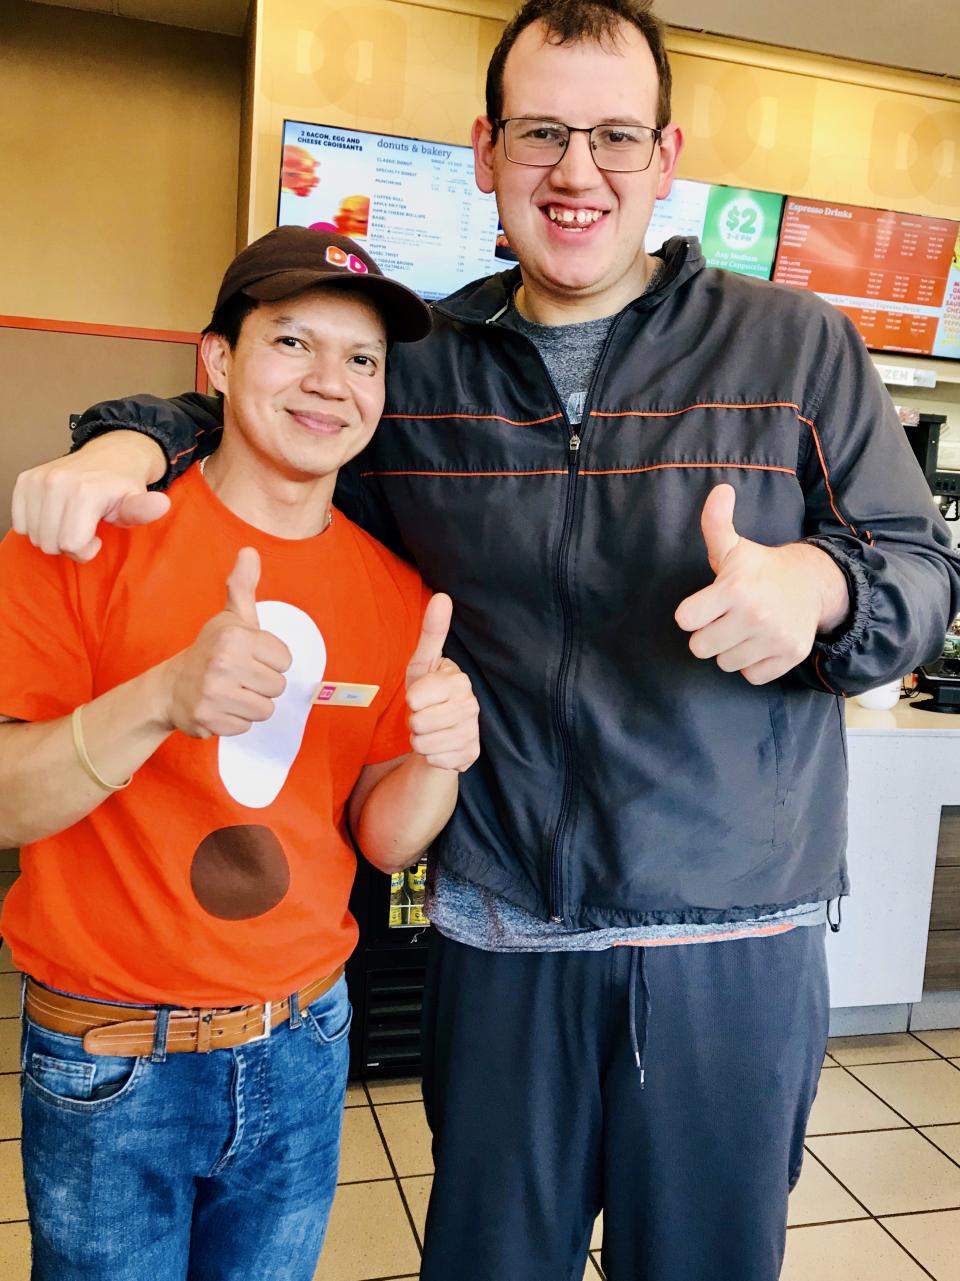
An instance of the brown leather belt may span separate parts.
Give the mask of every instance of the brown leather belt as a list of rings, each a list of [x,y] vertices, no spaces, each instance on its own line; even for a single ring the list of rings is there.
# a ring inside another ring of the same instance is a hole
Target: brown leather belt
[[[31,1021],[48,1030],[83,1038],[83,1049],[91,1055],[144,1056],[153,1052],[158,1010],[152,1007],[122,1007],[76,998],[49,989],[27,978],[24,1012]],[[269,1037],[272,1030],[290,1018],[290,998],[233,1009],[171,1009],[166,1047],[167,1053],[192,1052],[205,1053],[211,1050],[236,1047]],[[331,974],[304,987],[297,995],[298,1007],[303,1010],[335,985],[345,971],[341,966]]]

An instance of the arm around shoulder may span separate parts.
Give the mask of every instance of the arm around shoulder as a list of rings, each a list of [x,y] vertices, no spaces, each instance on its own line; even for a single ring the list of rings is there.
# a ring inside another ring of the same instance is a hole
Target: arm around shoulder
[[[147,395],[100,403],[85,412],[73,430],[73,452],[27,471],[18,478],[13,495],[12,527],[49,555],[63,553],[82,563],[91,560],[101,548],[96,529],[101,520],[123,525],[147,524],[165,514],[170,504],[163,495],[147,493],[149,489],[164,488],[195,459],[216,447],[222,428],[222,406],[218,400],[195,393],[187,393],[170,401]]]
[[[159,474],[151,477],[151,483],[166,485],[189,466],[195,458],[210,452],[218,440],[223,423],[222,401],[193,391],[170,399],[144,394],[98,403],[84,412],[73,429],[73,449],[78,450],[96,438],[118,432],[133,432],[151,439],[158,447],[164,465]]]

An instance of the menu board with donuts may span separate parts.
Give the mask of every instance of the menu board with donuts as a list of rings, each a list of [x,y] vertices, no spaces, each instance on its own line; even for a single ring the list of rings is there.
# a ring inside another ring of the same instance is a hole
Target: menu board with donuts
[[[672,235],[698,237],[707,265],[816,292],[849,316],[870,349],[960,360],[960,221],[849,205],[675,178],[668,196],[656,202],[646,237],[646,252],[653,253]],[[442,298],[471,281],[515,265],[516,258],[500,225],[494,196],[477,190],[471,147],[329,126],[285,121],[277,222],[339,230],[363,243],[383,269],[429,300]]]
[[[814,291],[848,315],[870,349],[960,358],[960,223],[946,219],[789,197],[784,210],[773,281]]]
[[[319,227],[344,233],[362,244],[385,271],[429,300],[440,298],[472,280],[502,270],[516,260],[501,243],[495,199],[476,188],[471,147],[328,126],[285,121],[277,223]]]

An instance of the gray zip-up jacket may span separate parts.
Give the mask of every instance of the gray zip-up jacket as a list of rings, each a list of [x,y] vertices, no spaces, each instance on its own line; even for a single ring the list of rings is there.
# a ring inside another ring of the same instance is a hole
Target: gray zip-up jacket
[[[482,706],[482,759],[462,778],[460,806],[436,844],[436,855],[449,869],[538,914],[580,927],[733,920],[846,893],[844,697],[900,675],[940,652],[946,627],[960,606],[960,564],[881,381],[848,319],[813,295],[705,268],[695,240],[668,241],[661,285],[624,308],[611,330],[577,431],[570,427],[536,349],[522,334],[496,323],[520,277],[516,270],[475,283],[436,306],[433,335],[391,351],[386,412],[374,440],[340,480],[338,506],[414,561],[431,587],[451,593],[456,607],[447,653],[469,673]],[[805,538],[835,557],[851,585],[850,618],[789,676],[761,687],[693,657],[672,615],[682,598],[713,581],[698,523],[706,495],[720,481],[735,485],[737,532],[770,546]],[[111,427],[137,425],[160,441],[178,469],[217,442],[219,408],[189,395],[171,403],[148,397],[98,406],[82,418],[76,443]]]

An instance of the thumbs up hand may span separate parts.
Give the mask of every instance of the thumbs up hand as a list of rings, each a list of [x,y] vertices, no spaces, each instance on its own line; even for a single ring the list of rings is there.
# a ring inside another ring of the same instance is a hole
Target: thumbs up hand
[[[446,594],[436,594],[431,599],[424,614],[419,641],[406,669],[407,704],[410,711],[411,748],[435,768],[464,772],[479,756],[479,707],[469,679],[452,660],[443,657],[442,650],[448,634],[452,616],[452,601]]]
[[[690,633],[689,650],[699,659],[715,658],[722,671],[738,672],[753,685],[772,682],[799,664],[811,653],[818,631],[828,632],[841,624],[850,606],[846,577],[830,556],[818,548],[800,542],[770,547],[738,535],[734,522],[736,494],[731,485],[717,485],[708,496],[701,515],[701,529],[714,582],[683,600],[674,614],[679,627]]]
[[[226,584],[226,602],[223,609],[204,625],[193,644],[168,662],[168,704],[167,719],[169,726],[197,738],[238,735],[247,731],[252,723],[268,720],[274,711],[274,700],[283,693],[286,683],[283,673],[291,666],[291,656],[285,644],[271,633],[261,630],[257,619],[256,592],[260,575],[260,560],[255,548],[241,548]]]

